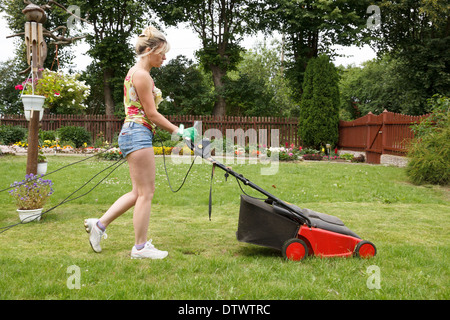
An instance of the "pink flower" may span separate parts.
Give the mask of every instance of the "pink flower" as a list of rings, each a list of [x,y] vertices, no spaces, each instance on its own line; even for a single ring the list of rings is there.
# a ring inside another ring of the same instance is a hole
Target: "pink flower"
[[[21,85],[16,85],[15,88],[15,90],[23,90],[23,86]]]
[[[289,156],[292,157],[293,155],[293,153],[289,153]]]
[[[60,95],[60,93],[58,92],[54,92],[54,96],[59,97]]]

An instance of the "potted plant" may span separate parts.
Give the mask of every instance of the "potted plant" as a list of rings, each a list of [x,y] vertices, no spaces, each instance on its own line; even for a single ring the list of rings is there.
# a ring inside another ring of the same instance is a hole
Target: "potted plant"
[[[12,189],[9,191],[10,195],[14,198],[17,206],[20,220],[24,223],[32,221],[39,221],[41,217],[43,207],[50,196],[52,195],[53,191],[52,186],[53,184],[51,180],[46,180],[36,175],[30,174],[25,176],[24,180],[20,182],[15,182],[11,185]]]
[[[53,81],[49,82],[47,74],[44,72],[44,75],[42,79],[38,79],[33,77],[33,72],[31,72],[30,77],[20,84],[15,86],[16,90],[22,90],[21,97],[24,107],[24,114],[27,120],[29,121],[33,111],[40,111],[39,120],[42,120],[44,104],[47,98],[59,97],[59,91],[55,90],[55,86],[59,86],[57,81]],[[40,71],[43,71],[41,68]]]
[[[42,78],[39,79],[29,78],[21,84],[15,86],[16,90],[22,90],[21,98],[24,104],[24,108],[28,108],[28,100],[32,103],[36,103],[36,100],[39,100],[43,108],[48,109],[55,113],[74,113],[81,112],[86,109],[85,101],[90,94],[90,86],[86,85],[84,81],[79,81],[80,74],[71,75],[65,74],[59,71],[52,71],[48,69],[40,69],[42,72]],[[30,112],[25,112],[25,115],[28,119]],[[40,117],[42,119],[43,112],[41,112]],[[37,107],[33,107],[35,111]],[[36,98],[37,95],[41,98]]]
[[[40,150],[38,154],[37,174],[38,175],[44,175],[47,171],[47,159],[42,150]]]
[[[42,120],[43,114],[43,109],[44,103],[46,98],[40,90],[34,90],[37,83],[37,79],[29,79],[28,79],[20,85],[15,86],[15,90],[22,90],[21,98],[24,106],[24,112],[25,118],[29,121],[34,110],[40,112],[39,116],[39,120]]]

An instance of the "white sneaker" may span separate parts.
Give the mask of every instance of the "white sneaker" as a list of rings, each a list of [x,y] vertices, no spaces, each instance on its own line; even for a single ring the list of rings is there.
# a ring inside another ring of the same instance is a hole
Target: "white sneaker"
[[[105,240],[107,238],[107,234],[103,231],[97,226],[97,221],[98,223],[99,219],[95,219],[91,218],[92,219],[87,219],[84,221],[84,225],[87,233],[89,233],[89,241],[91,246],[94,251],[98,253],[102,251],[101,246],[100,248],[100,243],[102,236]]]
[[[139,250],[138,251],[134,245],[131,252],[131,258],[134,259],[150,258],[151,259],[161,259],[165,258],[168,254],[168,252],[166,251],[162,251],[155,248],[152,244],[152,240],[148,240],[150,241],[147,241],[143,249]]]

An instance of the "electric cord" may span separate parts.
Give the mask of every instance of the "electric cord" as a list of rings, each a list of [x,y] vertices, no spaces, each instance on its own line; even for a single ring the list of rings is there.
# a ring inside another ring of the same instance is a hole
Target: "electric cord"
[[[127,161],[124,159],[119,159],[111,165],[102,170],[96,174],[86,182],[79,188],[73,192],[58,204],[44,212],[32,216],[24,222],[24,221],[3,227],[0,227],[0,234],[5,232],[15,226],[29,222],[34,220],[38,218],[38,216],[42,216],[47,213],[64,204],[75,200],[80,198],[88,194],[92,191],[109,176],[119,167]],[[89,190],[87,192],[72,199],[68,199],[83,188],[94,179],[103,172],[113,167],[113,166],[117,166],[111,170],[108,174],[97,183]],[[56,170],[51,173],[58,171],[63,168],[59,168],[61,169]]]
[[[75,200],[80,198],[90,193],[119,167],[127,161],[123,158],[118,160],[114,163],[96,174],[90,179],[84,183],[81,187],[76,190],[59,203],[53,207],[41,213],[29,217],[26,222],[22,221],[8,226],[0,227],[0,234],[1,234],[16,226],[26,223],[30,222],[38,218],[64,204]],[[163,157],[164,166],[166,175],[171,191],[175,193],[179,191],[184,185],[196,159],[195,157],[190,166],[180,186],[175,190],[173,188],[171,184],[166,165],[165,152],[163,142],[158,136],[158,139],[162,145]],[[69,199],[99,175],[105,171],[113,167],[116,166],[102,179],[89,190],[87,192],[72,199]],[[36,179],[44,177],[76,164],[77,164],[97,156],[108,151],[113,148],[109,148],[92,156],[86,158],[69,164],[61,167],[55,170],[50,172],[43,175],[37,176],[33,179]],[[17,186],[17,184],[13,187],[8,187],[0,190],[2,192],[9,190]]]
[[[92,156],[87,157],[81,160],[76,161],[67,165],[61,167],[55,170],[39,176],[36,175],[34,179],[36,179],[44,177],[54,173],[71,166],[82,162],[98,156],[114,148],[114,146],[103,151],[97,153]],[[19,184],[5,188],[0,190],[0,193],[11,189],[21,185],[20,182]]]
[[[191,170],[194,164],[197,157],[198,156],[195,156],[180,186],[175,190],[173,188],[170,181],[166,164],[165,151],[163,141],[158,135],[155,131],[155,137],[159,142],[161,144],[163,157],[163,162],[166,176],[169,186],[170,190],[174,193],[176,193],[181,190],[181,189],[184,185]]]
[[[0,234],[5,232],[10,229],[14,227],[34,220],[38,218],[64,204],[75,200],[80,198],[90,193],[102,182],[110,175],[119,167],[126,162],[126,159],[120,159],[114,163],[96,174],[79,188],[73,192],[58,204],[47,210],[34,216],[30,216],[24,223],[24,221],[3,227],[0,227]],[[162,140],[155,131],[155,138],[157,138],[162,146],[163,160],[166,177],[171,191],[175,193],[181,190],[184,185],[197,157],[195,156],[187,172],[184,177],[182,182],[179,187],[175,190],[172,186],[169,176],[166,164],[165,151],[164,145]],[[90,182],[103,172],[113,167],[116,166],[102,179],[89,190],[87,192],[72,199],[70,199],[71,197],[83,188]],[[66,168],[79,163],[83,162],[99,155],[108,151],[113,148],[108,148],[108,149],[81,160],[68,164],[48,173],[38,176],[36,175],[35,179],[41,178],[52,174]],[[6,191],[18,186],[16,183],[15,187],[11,186],[0,190],[0,192]],[[212,176],[211,178],[211,184],[212,182]]]

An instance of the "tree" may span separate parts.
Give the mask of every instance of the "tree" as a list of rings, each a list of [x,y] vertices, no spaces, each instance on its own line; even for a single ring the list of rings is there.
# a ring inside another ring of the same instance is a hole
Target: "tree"
[[[179,56],[170,61],[165,65],[160,68],[155,68],[151,71],[155,82],[162,92],[164,100],[159,107],[160,112],[164,114],[186,114],[197,115],[210,114],[214,104],[214,100],[213,87],[210,79],[205,76],[198,66],[194,64],[192,60],[188,59],[184,56]]]
[[[0,65],[0,114],[23,114],[23,104],[19,98],[19,94],[17,90],[15,90],[15,86],[21,83],[24,79],[19,73],[22,69],[23,66],[15,59],[9,59]]]
[[[300,107],[299,134],[304,146],[318,148],[327,144],[335,145],[338,141],[339,109],[339,97],[338,76],[336,68],[330,61],[329,57],[325,55],[320,55],[319,57],[311,59],[306,69],[303,85],[303,93]]]
[[[420,115],[428,112],[427,100],[436,94],[450,96],[450,7],[447,0],[399,0],[395,1],[387,0],[375,1],[380,8],[381,14],[381,27],[373,30],[373,45],[377,47],[380,54],[388,54],[397,60],[396,67],[397,76],[407,85],[404,89],[404,104],[410,106],[410,114]]]
[[[88,17],[92,30],[85,39],[90,46],[88,53],[93,59],[93,64],[98,64],[103,79],[102,88],[93,88],[93,94],[96,94],[95,89],[103,91],[105,107],[105,113],[108,115],[114,115],[116,103],[121,106],[123,95],[123,80],[129,67],[135,62],[134,51],[129,41],[132,36],[141,32],[147,19],[148,8],[144,2],[138,1],[114,0],[88,0],[84,1],[76,1],[76,4],[80,6],[80,11]]]
[[[242,53],[242,60],[238,65],[236,71],[229,72],[226,78],[224,95],[227,102],[227,114],[233,115],[256,116],[281,116],[286,117],[293,116],[297,116],[298,105],[293,102],[292,93],[283,73],[282,62],[280,58],[281,44],[275,40],[269,45],[265,41],[256,44],[253,48]]]
[[[351,45],[363,43],[368,15],[366,11],[369,4],[369,0],[337,0],[333,1],[315,0],[268,0],[255,5],[259,19],[255,20],[258,29],[268,32],[280,32],[285,40],[286,56],[286,75],[291,81],[297,101],[301,98],[302,90],[302,84],[305,70],[310,59],[316,57],[321,53],[332,55],[331,46],[336,44],[345,45]]]
[[[222,116],[226,115],[226,103],[222,93],[224,84],[223,80],[228,71],[235,69],[237,64],[240,60],[240,53],[243,49],[239,44],[241,38],[248,30],[246,24],[251,17],[254,18],[249,11],[249,0],[148,0],[146,2],[160,17],[165,24],[174,26],[183,22],[188,22],[201,39],[202,47],[197,53],[200,63],[207,70],[211,72],[214,85],[216,91],[217,97],[212,114]]]

